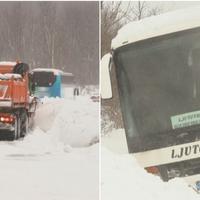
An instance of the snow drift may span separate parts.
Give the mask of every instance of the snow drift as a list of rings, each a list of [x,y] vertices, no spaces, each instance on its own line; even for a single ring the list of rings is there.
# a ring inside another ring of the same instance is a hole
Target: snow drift
[[[44,98],[41,105],[40,105],[35,117],[35,129],[27,135],[22,142],[22,145],[27,145],[34,148],[40,152],[42,151],[47,152],[52,152],[66,150],[66,148],[68,152],[69,147],[81,147],[88,146],[98,141],[98,126],[99,121],[98,120],[99,108],[98,104],[91,101],[88,96],[80,96],[75,99],[47,98]]]
[[[199,195],[190,187],[188,185],[183,178],[177,178],[173,179],[168,182],[164,182],[158,177],[148,173],[142,168],[138,164],[132,155],[125,153],[124,148],[120,147],[120,142],[124,138],[121,136],[119,137],[120,131],[122,136],[123,130],[118,130],[110,133],[109,136],[103,137],[103,145],[101,152],[101,167],[102,171],[101,174],[102,186],[101,190],[102,194],[102,200],[112,200],[110,199],[119,200],[123,199],[130,200],[134,199],[143,200],[147,199],[150,200],[173,200],[177,199],[186,200],[195,200],[199,199]],[[116,144],[121,148],[121,155],[116,149]],[[111,150],[118,153],[114,153],[109,150]]]

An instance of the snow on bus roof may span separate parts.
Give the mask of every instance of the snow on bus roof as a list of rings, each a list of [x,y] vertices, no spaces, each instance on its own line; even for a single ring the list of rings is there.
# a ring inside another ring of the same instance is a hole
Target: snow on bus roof
[[[195,6],[197,7],[191,7],[186,9],[182,9],[155,16],[150,17],[143,19],[139,21],[132,22],[126,25],[119,30],[117,35],[112,41],[112,46],[111,44],[112,49],[115,49],[122,46],[135,42],[167,34],[194,28],[200,27],[200,6]]]
[[[9,66],[15,66],[17,63],[16,62],[4,61],[0,61],[0,65]]]
[[[31,71],[36,72],[54,72],[55,75],[60,75],[58,74],[65,76],[73,76],[73,74],[72,73],[64,72],[61,70],[53,68],[36,68]]]

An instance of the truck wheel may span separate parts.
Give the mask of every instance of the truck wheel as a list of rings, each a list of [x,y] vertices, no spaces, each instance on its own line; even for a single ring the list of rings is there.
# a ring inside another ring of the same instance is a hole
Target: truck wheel
[[[23,137],[28,133],[29,127],[29,119],[27,115],[27,113],[24,119],[23,125],[23,129],[21,133],[22,133],[21,136]]]
[[[16,140],[20,137],[21,127],[21,121],[19,117],[17,115],[14,126],[14,131],[11,132],[12,136],[11,135],[12,138],[10,139],[15,140]]]
[[[21,136],[21,118],[20,117],[16,118],[18,119],[18,124],[17,122],[18,126],[17,137],[16,139],[20,138]]]

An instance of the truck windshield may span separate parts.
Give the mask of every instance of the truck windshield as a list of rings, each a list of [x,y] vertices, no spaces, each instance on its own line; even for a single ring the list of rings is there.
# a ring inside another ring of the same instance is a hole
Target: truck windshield
[[[33,75],[33,84],[38,87],[51,87],[54,83],[56,81],[56,77],[53,72],[39,71],[38,72],[34,72]]]
[[[200,115],[196,112],[200,111],[200,28],[196,28],[196,29],[184,31],[142,41],[125,46],[118,49],[114,52],[114,60],[115,64],[122,110],[126,131],[129,137],[133,137],[139,135],[161,134],[167,132],[180,130],[184,127],[190,128],[194,125],[200,124]],[[196,120],[197,121],[189,123],[185,119],[186,125],[176,123],[175,121],[181,119],[173,119],[174,116],[182,116],[184,119],[184,114],[195,112]]]

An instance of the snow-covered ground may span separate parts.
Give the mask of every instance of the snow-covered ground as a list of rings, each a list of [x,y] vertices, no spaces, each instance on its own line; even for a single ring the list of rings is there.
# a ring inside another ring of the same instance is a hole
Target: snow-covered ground
[[[99,195],[99,146],[98,142],[99,110],[99,104],[91,101],[88,95],[83,96],[79,96],[75,98],[63,99],[45,98],[37,111],[35,123],[35,128],[25,138],[18,141],[10,142],[0,141],[0,187],[1,199],[6,200],[68,200],[97,200]]]
[[[179,178],[173,179],[168,182],[162,182],[160,178],[156,176],[149,174],[143,169],[139,166],[137,162],[132,155],[128,154],[124,132],[124,130],[115,130],[107,135],[103,136],[102,140],[101,157],[101,194],[102,200],[119,200],[123,199],[130,200],[134,199],[139,200],[170,200],[174,200],[178,199],[185,200],[196,200],[200,198],[199,194],[196,193],[192,188],[188,186],[188,183],[192,183],[195,178],[199,178],[198,176],[190,177],[183,179]]]

